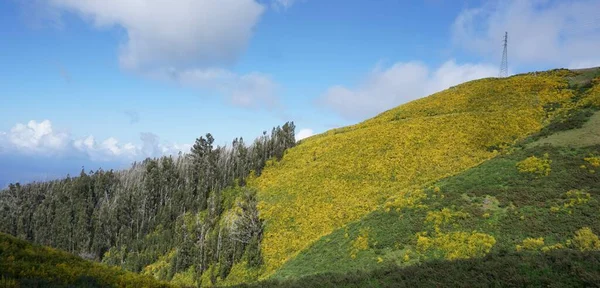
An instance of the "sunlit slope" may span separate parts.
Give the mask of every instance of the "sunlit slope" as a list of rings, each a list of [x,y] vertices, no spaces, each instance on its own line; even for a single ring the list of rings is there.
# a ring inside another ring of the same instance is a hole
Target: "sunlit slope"
[[[110,267],[93,262],[84,260],[71,254],[51,248],[33,244],[9,235],[0,233],[0,287],[174,287],[163,282],[158,281],[151,277],[143,276],[114,267]]]
[[[566,106],[574,95],[564,77],[569,71],[562,70],[535,75],[523,75],[502,79],[484,79],[463,84],[425,98],[398,107],[357,125],[334,130],[307,139],[287,153],[281,161],[271,163],[252,184],[259,188],[261,216],[266,220],[266,228],[262,245],[266,268],[264,276],[268,276],[279,267],[322,236],[372,211],[394,193],[412,186],[418,187],[426,183],[463,171],[497,155],[497,150],[541,129],[557,111]]]

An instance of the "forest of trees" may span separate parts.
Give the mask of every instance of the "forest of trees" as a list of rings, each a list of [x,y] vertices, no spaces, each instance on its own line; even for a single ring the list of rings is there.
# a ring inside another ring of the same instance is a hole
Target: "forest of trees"
[[[250,265],[261,265],[260,245],[263,224],[258,214],[256,192],[244,185],[251,174],[258,176],[269,159],[281,159],[287,149],[295,145],[295,127],[292,121],[273,129],[269,136],[266,131],[248,147],[242,138],[234,140],[230,147],[213,146],[214,140],[211,134],[198,138],[189,153],[144,160],[123,171],[81,171],[80,176],[45,182],[37,182],[24,185],[11,184],[7,190],[0,191],[0,232],[8,233],[29,241],[58,248],[91,259],[137,272],[171,252],[169,271],[161,271],[159,277],[168,281],[176,273],[195,267],[197,278],[210,268],[211,279],[226,278],[234,263],[245,261]]]

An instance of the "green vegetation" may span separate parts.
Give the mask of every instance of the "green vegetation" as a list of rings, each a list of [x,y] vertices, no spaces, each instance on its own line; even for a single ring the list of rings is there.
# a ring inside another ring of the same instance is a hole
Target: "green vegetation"
[[[46,247],[29,243],[6,234],[0,233],[0,287],[132,287],[173,287],[166,283],[157,281],[153,277],[143,276],[117,268],[87,261],[71,254]]]
[[[246,288],[260,287],[265,288],[274,287],[295,288],[312,287],[316,288],[335,287],[355,288],[371,287],[376,288],[395,287],[596,287],[600,281],[600,252],[582,252],[567,250],[557,250],[546,253],[525,252],[527,253],[503,252],[496,254],[490,254],[482,258],[477,258],[452,261],[444,261],[436,260],[405,268],[394,266],[382,267],[369,272],[363,271],[345,274],[327,273],[291,280],[270,280],[251,285],[241,285],[235,287]]]
[[[584,109],[577,113],[573,122],[578,123],[569,125],[569,126],[577,128],[581,127],[580,129],[576,129],[561,131],[529,144],[529,146],[550,144],[556,146],[583,147],[593,145],[600,144],[600,112],[592,112],[592,109]]]

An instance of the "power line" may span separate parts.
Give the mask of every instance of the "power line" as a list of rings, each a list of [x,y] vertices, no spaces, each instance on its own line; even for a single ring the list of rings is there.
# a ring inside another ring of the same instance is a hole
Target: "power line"
[[[499,77],[507,77],[508,75],[508,68],[507,49],[507,43],[508,39],[507,32],[505,32],[504,42],[503,46],[503,48],[504,46],[502,59],[500,67]]]

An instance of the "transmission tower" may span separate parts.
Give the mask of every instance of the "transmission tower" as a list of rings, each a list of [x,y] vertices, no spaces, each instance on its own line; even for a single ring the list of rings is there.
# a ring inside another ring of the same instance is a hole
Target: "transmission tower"
[[[500,67],[499,77],[507,77],[508,75],[508,68],[507,49],[507,42],[508,38],[507,33],[506,31],[505,34],[503,46],[503,52],[502,61]]]

